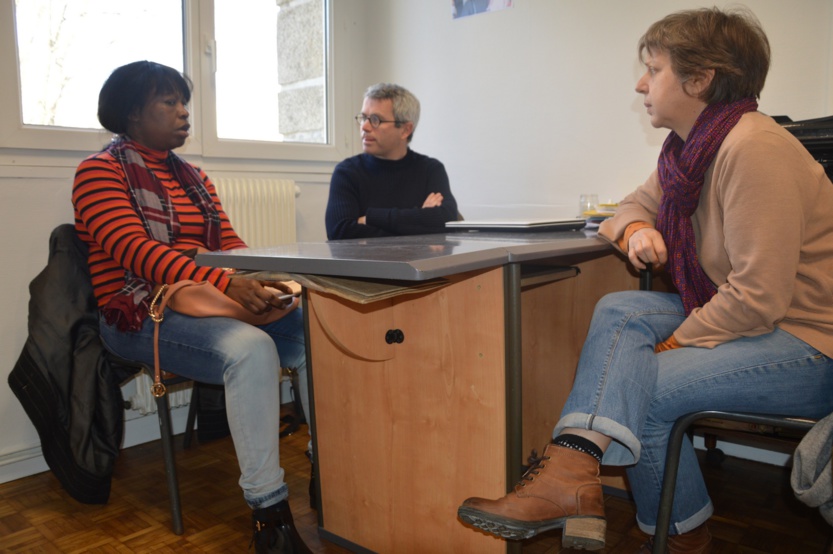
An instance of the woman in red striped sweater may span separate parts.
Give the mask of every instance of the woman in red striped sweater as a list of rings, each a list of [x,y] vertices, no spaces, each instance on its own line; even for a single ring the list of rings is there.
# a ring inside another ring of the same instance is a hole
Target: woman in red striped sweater
[[[308,552],[295,529],[287,500],[288,493],[279,459],[279,382],[281,365],[298,369],[301,383],[306,384],[305,345],[301,309],[279,300],[264,284],[289,292],[287,284],[229,277],[227,270],[197,265],[187,252],[237,249],[247,246],[234,231],[205,172],[171,152],[185,143],[189,133],[187,104],[191,93],[191,82],[173,68],[142,60],[117,68],[104,84],[99,97],[98,117],[103,127],[117,135],[105,149],[82,161],[77,170],[72,194],[77,232],[89,247],[89,267],[100,313],[101,337],[107,348],[121,357],[153,363],[153,324],[147,322],[150,293],[154,286],[184,280],[207,281],[254,314],[275,312],[274,322],[259,327],[224,317],[194,318],[169,310],[160,329],[159,348],[161,360],[178,374],[202,382],[224,385],[229,424],[241,471],[240,483],[244,497],[253,510],[253,525],[258,552]]]

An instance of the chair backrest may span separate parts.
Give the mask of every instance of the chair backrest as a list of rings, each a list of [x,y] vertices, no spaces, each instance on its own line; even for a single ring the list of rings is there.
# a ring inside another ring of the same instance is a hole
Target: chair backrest
[[[123,379],[108,368],[98,334],[98,313],[86,263],[87,249],[70,223],[55,228],[50,236],[48,264],[30,283],[28,328],[29,334],[20,358],[9,376],[9,383],[38,432],[45,461],[68,493],[82,503],[105,503],[109,497],[112,468],[121,444],[123,429],[123,402],[119,385]]]
[[[833,181],[833,116],[796,121],[792,121],[788,116],[775,116],[774,119],[797,138],[817,161],[823,166],[829,178]]]

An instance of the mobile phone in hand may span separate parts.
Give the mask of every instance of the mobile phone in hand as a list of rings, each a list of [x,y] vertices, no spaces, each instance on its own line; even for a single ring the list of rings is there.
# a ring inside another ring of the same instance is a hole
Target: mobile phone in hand
[[[294,298],[300,296],[301,292],[291,293],[288,294],[276,288],[269,286],[265,286],[264,288],[273,294],[282,302],[286,302],[290,301]]]

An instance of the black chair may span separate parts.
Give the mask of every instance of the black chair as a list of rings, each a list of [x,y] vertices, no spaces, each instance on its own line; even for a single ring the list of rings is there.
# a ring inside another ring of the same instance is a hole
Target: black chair
[[[705,410],[687,414],[678,418],[672,428],[667,449],[662,486],[652,550],[653,554],[665,554],[682,445],[684,438],[696,422],[705,420],[718,421],[729,421],[781,429],[797,431],[804,434],[812,428],[816,420],[793,417],[788,415],[760,414],[711,410]],[[648,269],[640,272],[640,290],[652,290],[652,269],[649,264]],[[750,430],[750,436],[761,435]]]
[[[733,412],[710,410],[704,410],[687,414],[677,419],[672,429],[667,448],[666,459],[655,533],[653,541],[653,554],[665,554],[667,542],[682,443],[690,427],[697,421],[707,419],[731,421],[761,425],[793,430],[805,433],[812,428],[817,420],[797,418],[781,415],[755,414],[740,412]]]
[[[75,461],[67,431],[58,432],[54,428],[64,426],[70,407],[59,408],[69,386],[59,382],[67,377],[59,373],[56,377],[48,374],[50,364],[34,360],[50,359],[39,352],[41,348],[75,334],[84,337],[84,362],[90,365],[77,370],[85,375],[93,375],[99,368],[92,366],[100,361],[107,362],[101,366],[111,379],[108,384],[118,391],[118,383],[142,370],[153,376],[153,368],[132,360],[123,359],[109,352],[98,336],[98,313],[87,262],[88,247],[77,235],[73,224],[60,224],[50,234],[48,264],[30,284],[31,297],[29,307],[30,336],[19,361],[9,378],[10,385],[35,425],[45,449],[44,456],[52,470],[72,497],[84,503],[105,503],[109,495],[111,474],[93,472],[90,467],[63,460]],[[170,410],[167,395],[156,400],[171,507],[174,533],[183,534],[180,499],[173,450]],[[111,462],[121,445],[122,434],[109,428],[97,438],[103,444],[98,455]],[[122,419],[112,422],[104,421],[110,413],[121,414],[123,400],[120,393],[108,395],[105,401],[110,403],[98,415],[101,427],[123,425]],[[190,447],[199,401],[199,387],[195,387],[189,407],[184,447]],[[168,376],[164,383],[168,386],[191,381],[177,376]],[[38,332],[36,341],[32,336],[33,321]],[[98,394],[111,392],[99,386]],[[95,449],[93,437],[88,446]]]
[[[156,398],[161,443],[172,518],[172,530],[177,535],[183,534],[184,530],[173,442],[173,431],[168,396],[166,394]],[[184,383],[193,382],[192,391],[183,438],[183,448],[188,449],[192,441],[199,407],[200,383],[164,371],[162,382],[166,388]],[[281,437],[294,433],[305,420],[298,393],[298,374],[293,369],[283,368],[291,380],[293,391],[293,415],[289,416],[285,426],[280,433]],[[125,359],[108,352],[108,359],[111,364],[128,369],[133,373],[144,371],[153,376],[153,367],[148,364]]]

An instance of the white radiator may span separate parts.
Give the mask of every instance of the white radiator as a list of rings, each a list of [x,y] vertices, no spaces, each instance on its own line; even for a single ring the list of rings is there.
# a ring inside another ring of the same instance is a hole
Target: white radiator
[[[260,178],[219,178],[213,181],[223,207],[237,233],[249,247],[258,247],[291,243],[296,242],[296,229],[295,200],[299,193],[295,181],[286,179]],[[129,400],[131,408],[143,415],[156,412],[156,402],[150,391],[153,379],[143,372],[136,376],[136,392]],[[189,404],[191,393],[190,385],[169,390],[169,403],[172,408]],[[165,368],[175,373],[176,368]]]
[[[299,195],[294,180],[262,178],[219,178],[214,182],[223,207],[238,235],[251,247],[258,247],[292,243],[296,242],[296,228],[295,199]]]

